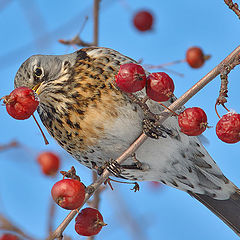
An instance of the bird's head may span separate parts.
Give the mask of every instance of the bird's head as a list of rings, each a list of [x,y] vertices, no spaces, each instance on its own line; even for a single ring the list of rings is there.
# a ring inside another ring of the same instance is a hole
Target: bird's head
[[[55,80],[59,78],[73,65],[75,61],[74,56],[68,55],[57,56],[49,55],[33,55],[24,62],[20,67],[16,74],[14,81],[14,88],[25,86],[34,90],[38,93],[40,88],[43,83],[47,83]]]

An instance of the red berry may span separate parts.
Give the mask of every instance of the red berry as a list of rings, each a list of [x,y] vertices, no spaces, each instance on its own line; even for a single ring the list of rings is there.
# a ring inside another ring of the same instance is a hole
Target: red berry
[[[90,236],[98,234],[102,228],[102,226],[103,226],[107,225],[103,222],[103,218],[101,214],[97,209],[91,208],[86,208],[82,210],[81,211],[77,216],[75,220],[75,229],[78,234],[84,236]]]
[[[150,181],[150,185],[154,188],[156,189],[162,186],[163,185],[159,182],[155,181]]]
[[[10,234],[3,234],[0,238],[0,240],[18,240],[19,239],[16,235]]]
[[[154,73],[151,73],[147,78],[146,92],[149,98],[150,98],[155,101],[159,102],[166,101],[173,95],[174,88],[174,84],[173,80],[169,77],[169,75],[163,72],[158,72]]]
[[[147,11],[140,11],[136,13],[133,20],[134,26],[140,31],[146,31],[151,30],[153,22],[153,17],[151,13]]]
[[[83,183],[75,179],[64,179],[55,183],[52,188],[51,192],[53,200],[60,206],[65,209],[71,210],[79,208],[83,203],[85,198],[85,187]]]
[[[122,91],[130,93],[136,92],[141,90],[145,87],[146,81],[146,77],[144,69],[139,65],[134,63],[128,63],[120,66],[120,69],[118,73],[115,77],[116,83],[117,85]]]
[[[17,119],[21,120],[29,118],[37,108],[39,104],[39,101],[37,95],[33,90],[26,87],[20,87],[13,90],[10,94],[10,95],[3,97],[7,112],[14,118]]]
[[[187,63],[191,66],[189,67],[195,68],[199,68],[204,64],[205,60],[205,59],[202,49],[198,47],[192,47],[188,49],[186,53],[186,59]]]
[[[54,176],[57,172],[59,168],[60,162],[60,161],[59,157],[55,154],[51,152],[43,152],[38,155],[37,160],[41,167],[42,171],[45,175]]]
[[[178,122],[182,132],[190,136],[195,136],[199,135],[203,133],[207,127],[207,117],[205,113],[202,109],[197,107],[192,107],[194,108],[189,108],[185,109],[182,113],[179,114],[178,118]]]
[[[219,139],[227,143],[236,143],[240,141],[240,114],[230,112],[226,114],[225,114],[218,122],[216,126],[216,133]]]

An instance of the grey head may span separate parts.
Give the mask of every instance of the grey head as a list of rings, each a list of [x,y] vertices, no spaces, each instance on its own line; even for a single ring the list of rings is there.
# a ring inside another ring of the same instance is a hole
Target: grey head
[[[43,82],[48,81],[59,78],[63,74],[67,68],[73,66],[76,61],[77,52],[65,55],[34,55],[27,59],[20,67],[16,74],[14,81],[14,86],[15,88],[19,87],[24,86],[31,88]]]

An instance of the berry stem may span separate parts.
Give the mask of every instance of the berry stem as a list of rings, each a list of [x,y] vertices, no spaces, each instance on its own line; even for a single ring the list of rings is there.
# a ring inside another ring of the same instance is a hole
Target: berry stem
[[[179,114],[178,114],[174,111],[167,107],[167,106],[160,102],[158,102],[159,104],[171,112],[176,116],[179,116]]]
[[[231,111],[224,105],[226,104],[222,104],[223,107],[229,112]]]
[[[159,69],[163,68],[167,66],[170,66],[185,62],[186,62],[186,59],[181,59],[183,60],[177,60],[167,63],[157,65],[145,64],[144,63],[144,67],[148,68],[149,69]]]
[[[217,105],[218,105],[216,101],[215,107],[215,111],[217,115],[219,118],[220,119],[221,119],[220,115],[218,113],[217,109]]]
[[[32,115],[42,135],[44,139],[45,144],[48,145],[49,143],[47,139],[40,126],[33,113]]]

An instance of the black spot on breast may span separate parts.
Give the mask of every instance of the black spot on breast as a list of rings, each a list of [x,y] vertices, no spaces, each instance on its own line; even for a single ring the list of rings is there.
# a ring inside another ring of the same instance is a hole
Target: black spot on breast
[[[53,119],[53,115],[48,111],[47,113],[47,117],[51,120]]]
[[[116,70],[112,67],[110,66],[107,68],[111,71],[115,71]]]
[[[80,129],[80,125],[77,123],[75,123],[74,126],[75,128]]]
[[[68,120],[66,121],[67,125],[71,127],[72,129],[73,125],[73,124],[71,120],[70,119],[66,119]]]
[[[56,94],[65,94],[67,92],[63,89],[58,89],[53,92]]]
[[[81,87],[81,82],[80,84],[79,82],[75,84],[74,87],[74,88],[78,88]]]
[[[178,185],[173,179],[170,183],[176,187],[178,187]]]
[[[64,123],[58,118],[56,118],[56,120],[62,127],[62,123]]]
[[[80,97],[81,95],[77,92],[75,92],[70,96],[75,99]]]
[[[52,121],[50,119],[48,123],[50,128],[52,128]]]
[[[180,175],[178,175],[177,178],[182,180],[186,180],[187,178],[187,177]]]
[[[84,111],[80,109],[75,110],[77,111],[77,113],[81,115],[84,114]]]

